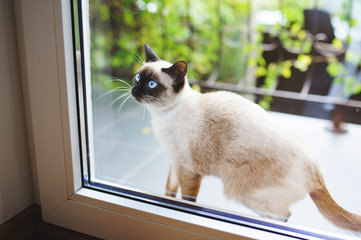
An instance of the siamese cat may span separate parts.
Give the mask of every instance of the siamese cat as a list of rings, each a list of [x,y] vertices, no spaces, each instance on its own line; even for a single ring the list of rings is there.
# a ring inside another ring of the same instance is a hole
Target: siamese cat
[[[236,201],[266,217],[270,217],[274,215],[283,216],[287,219],[290,215],[289,206],[309,194],[319,210],[329,221],[338,226],[345,229],[361,232],[361,216],[349,212],[340,207],[332,198],[325,186],[324,180],[317,163],[302,143],[269,115],[266,111],[256,104],[234,93],[222,91],[201,94],[190,87],[186,76],[187,70],[187,64],[183,61],[179,61],[173,64],[160,59],[146,42],[145,47],[146,61],[136,73],[131,93],[137,102],[146,105],[151,115],[153,131],[169,161],[169,171],[166,187],[166,195],[175,197],[179,187],[184,200],[196,201],[201,182],[203,176],[212,175],[221,179],[223,183],[225,196]]]

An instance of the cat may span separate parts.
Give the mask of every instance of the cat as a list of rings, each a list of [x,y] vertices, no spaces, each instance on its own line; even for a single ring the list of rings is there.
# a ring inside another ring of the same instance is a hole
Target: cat
[[[289,209],[290,205],[302,199],[309,194],[319,210],[328,220],[337,226],[346,229],[361,232],[361,216],[349,212],[340,207],[332,198],[325,186],[324,180],[317,163],[301,141],[276,121],[260,106],[234,93],[223,91],[217,91],[203,94],[191,89],[187,79],[187,64],[183,61],[179,61],[173,64],[160,59],[147,43],[145,43],[146,62],[140,67],[136,74],[131,92],[136,101],[147,106],[151,116],[152,126],[155,136],[169,161],[169,171],[166,186],[166,196],[175,197],[180,186],[183,200],[196,201],[202,178],[208,175],[212,175],[221,179],[223,183],[225,196],[236,201],[266,217],[283,216],[286,220],[291,214]]]

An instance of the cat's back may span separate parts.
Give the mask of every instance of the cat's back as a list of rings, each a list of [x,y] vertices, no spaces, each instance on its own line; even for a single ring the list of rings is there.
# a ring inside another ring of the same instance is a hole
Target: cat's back
[[[194,131],[200,133],[197,137],[205,139],[218,145],[216,149],[226,149],[229,151],[243,149],[255,151],[260,155],[273,155],[277,156],[285,154],[291,154],[296,151],[299,152],[302,148],[298,138],[275,119],[271,115],[258,105],[247,99],[234,93],[221,91],[203,94],[199,100],[198,115],[197,119],[200,120]]]
[[[209,109],[214,109],[215,111],[216,107],[218,111],[239,110],[244,110],[242,111],[251,110],[260,113],[260,112],[265,113],[265,112],[260,106],[245,98],[237,94],[232,92],[222,91],[216,91],[214,92],[210,92],[203,94],[199,101],[201,101],[203,106],[207,107]]]
[[[231,92],[221,91],[211,92],[203,94],[199,99],[198,103],[203,115],[203,121],[220,122],[227,123],[232,125],[237,128],[251,124],[252,125],[256,125],[259,127],[265,123],[272,120],[266,111],[258,105],[245,98],[241,96]]]

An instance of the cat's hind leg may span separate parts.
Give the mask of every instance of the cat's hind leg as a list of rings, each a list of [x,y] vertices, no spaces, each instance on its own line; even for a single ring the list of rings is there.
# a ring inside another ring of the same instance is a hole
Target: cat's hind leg
[[[289,217],[290,217],[291,213],[289,209],[290,205],[295,202],[298,197],[295,199],[292,195],[292,191],[288,191],[290,194],[283,194],[287,192],[280,186],[278,187],[273,187],[255,191],[251,195],[246,198],[242,200],[243,204],[251,209],[255,212],[259,214],[260,216],[280,221],[287,222]]]

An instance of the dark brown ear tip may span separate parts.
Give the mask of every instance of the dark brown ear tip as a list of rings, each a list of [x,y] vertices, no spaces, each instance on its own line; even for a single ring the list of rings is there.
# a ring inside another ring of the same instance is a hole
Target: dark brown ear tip
[[[180,65],[180,67],[183,71],[187,71],[187,63],[184,61],[179,61],[175,64]]]

